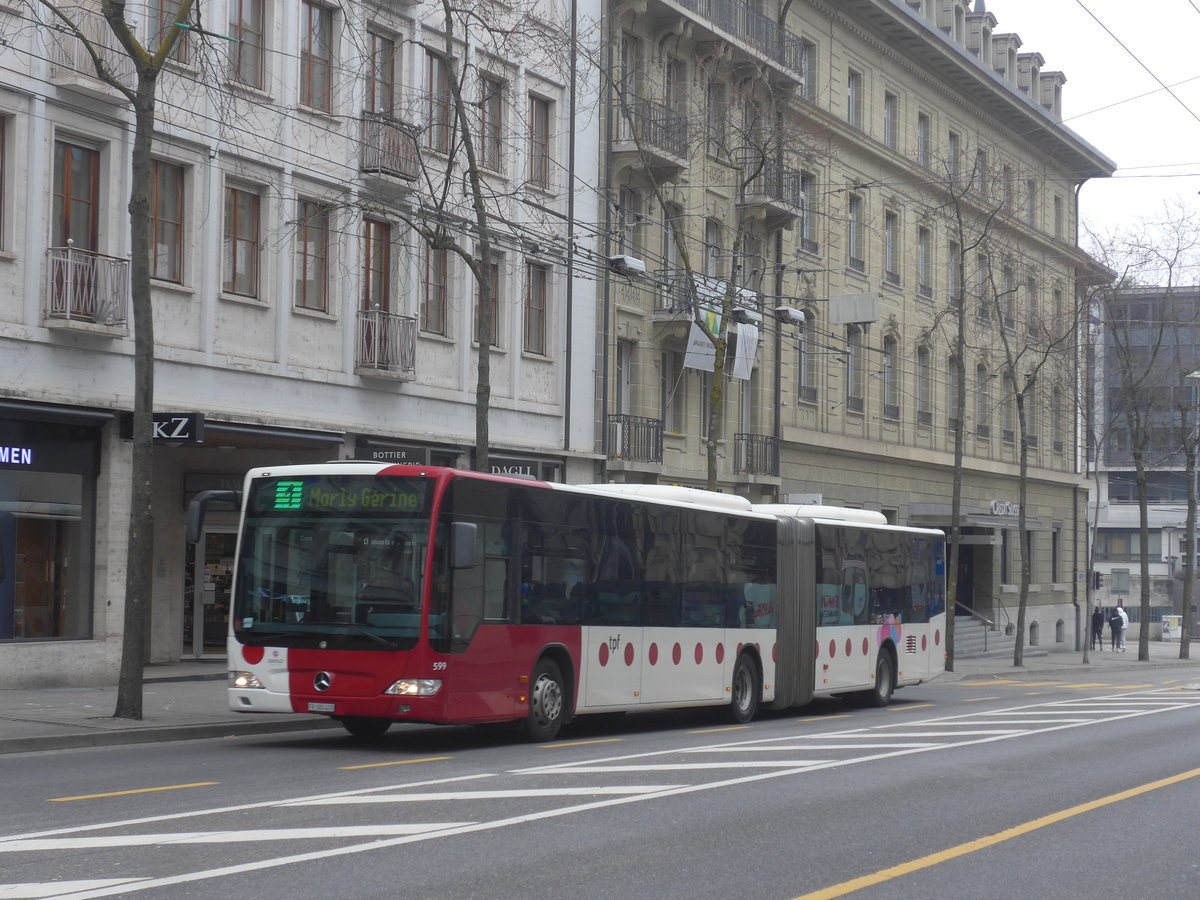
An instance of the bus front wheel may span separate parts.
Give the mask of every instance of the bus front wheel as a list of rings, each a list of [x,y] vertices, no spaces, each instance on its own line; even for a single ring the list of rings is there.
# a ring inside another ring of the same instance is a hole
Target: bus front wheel
[[[562,675],[558,665],[552,659],[542,658],[536,665],[531,679],[529,695],[529,709],[524,724],[525,736],[532,742],[545,742],[553,740],[557,735],[564,721],[566,709],[566,694]]]
[[[877,662],[874,687],[865,694],[871,705],[878,707],[885,707],[890,703],[893,693],[896,679],[894,662],[891,653],[881,649]]]
[[[360,740],[372,740],[380,738],[385,734],[391,725],[391,721],[386,719],[362,717],[347,717],[340,720],[342,725],[351,736]]]
[[[743,653],[737,660],[733,673],[731,688],[731,699],[729,709],[729,716],[735,724],[745,724],[752,720],[757,713],[761,696],[761,688],[757,665],[749,655]]]

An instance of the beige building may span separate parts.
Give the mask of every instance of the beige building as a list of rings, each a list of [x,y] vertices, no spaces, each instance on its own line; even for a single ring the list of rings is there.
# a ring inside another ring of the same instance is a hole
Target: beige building
[[[1030,643],[1073,647],[1086,556],[1077,395],[1079,346],[1074,325],[1077,283],[1093,264],[1077,245],[1077,187],[1086,179],[1111,175],[1114,164],[1061,123],[1064,74],[1051,70],[990,12],[960,0],[858,0],[743,3],[642,0],[611,5],[607,177],[610,268],[602,293],[599,406],[607,476],[614,480],[705,485],[713,448],[719,488],[762,500],[778,498],[873,508],[900,523],[949,528],[956,436],[963,437],[962,525],[965,535],[958,580],[959,613],[972,609],[1002,627],[1015,622],[1022,550],[1030,557]],[[1018,535],[1019,447],[1028,447],[1027,534]],[[720,375],[702,358],[716,336],[728,343]],[[965,405],[958,407],[959,347]]]

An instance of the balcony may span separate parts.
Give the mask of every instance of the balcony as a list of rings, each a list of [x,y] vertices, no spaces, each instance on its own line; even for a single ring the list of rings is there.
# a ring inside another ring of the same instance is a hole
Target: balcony
[[[70,240],[68,246],[47,249],[44,322],[45,327],[121,336],[127,333],[127,320],[130,296],[129,261],[85,250],[76,249]]]
[[[608,458],[634,462],[661,463],[663,459],[663,423],[661,419],[621,414],[613,414],[608,417]]]
[[[77,93],[108,102],[127,103],[127,97],[111,85],[97,77],[95,64],[83,41],[76,35],[57,28],[52,28],[45,31],[49,38],[50,75],[52,83]],[[99,9],[99,0],[93,0],[94,9],[85,8],[83,4],[67,11],[78,26],[79,31],[96,52],[101,62],[120,84],[133,88],[136,83],[136,72],[133,60],[123,51]]]
[[[412,317],[399,315],[376,309],[358,311],[357,347],[355,375],[401,380],[411,380],[415,375],[416,320]]]
[[[743,206],[758,209],[764,217],[766,229],[772,230],[789,224],[802,214],[805,199],[800,171],[768,161],[760,174],[746,186]]]
[[[679,178],[687,166],[687,120],[685,116],[661,103],[646,99],[628,98],[618,108],[614,114],[618,116],[613,152],[614,162],[617,167],[627,165],[646,169],[659,180],[673,181]]]
[[[701,39],[703,25],[707,25],[741,42],[752,55],[761,57],[774,64],[784,78],[803,89],[804,62],[805,50],[802,39],[781,26],[772,18],[755,9],[750,3],[733,0],[675,0],[678,4],[696,16],[698,26],[696,38]],[[714,31],[713,37],[723,36]]]
[[[736,473],[751,475],[779,476],[779,439],[773,436],[748,433],[735,433],[734,438],[734,464]]]
[[[365,113],[361,122],[359,170],[365,181],[374,183],[377,187],[408,189],[419,175],[420,159],[418,151],[416,130],[412,126],[390,115],[379,113]]]

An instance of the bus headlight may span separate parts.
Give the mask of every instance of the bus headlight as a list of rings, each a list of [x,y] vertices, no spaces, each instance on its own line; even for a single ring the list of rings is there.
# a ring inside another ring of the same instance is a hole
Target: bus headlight
[[[410,696],[433,696],[439,691],[442,683],[440,679],[402,679],[395,682],[383,692],[387,695]]]
[[[242,671],[229,671],[228,678],[229,687],[239,689],[264,689],[265,687],[260,681],[257,676],[250,672]]]

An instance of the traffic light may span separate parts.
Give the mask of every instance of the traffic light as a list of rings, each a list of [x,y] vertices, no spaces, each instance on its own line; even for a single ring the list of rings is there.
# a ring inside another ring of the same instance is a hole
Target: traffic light
[[[1097,590],[1101,589],[1102,583],[1102,573],[1098,571],[1093,571],[1093,588]]]

